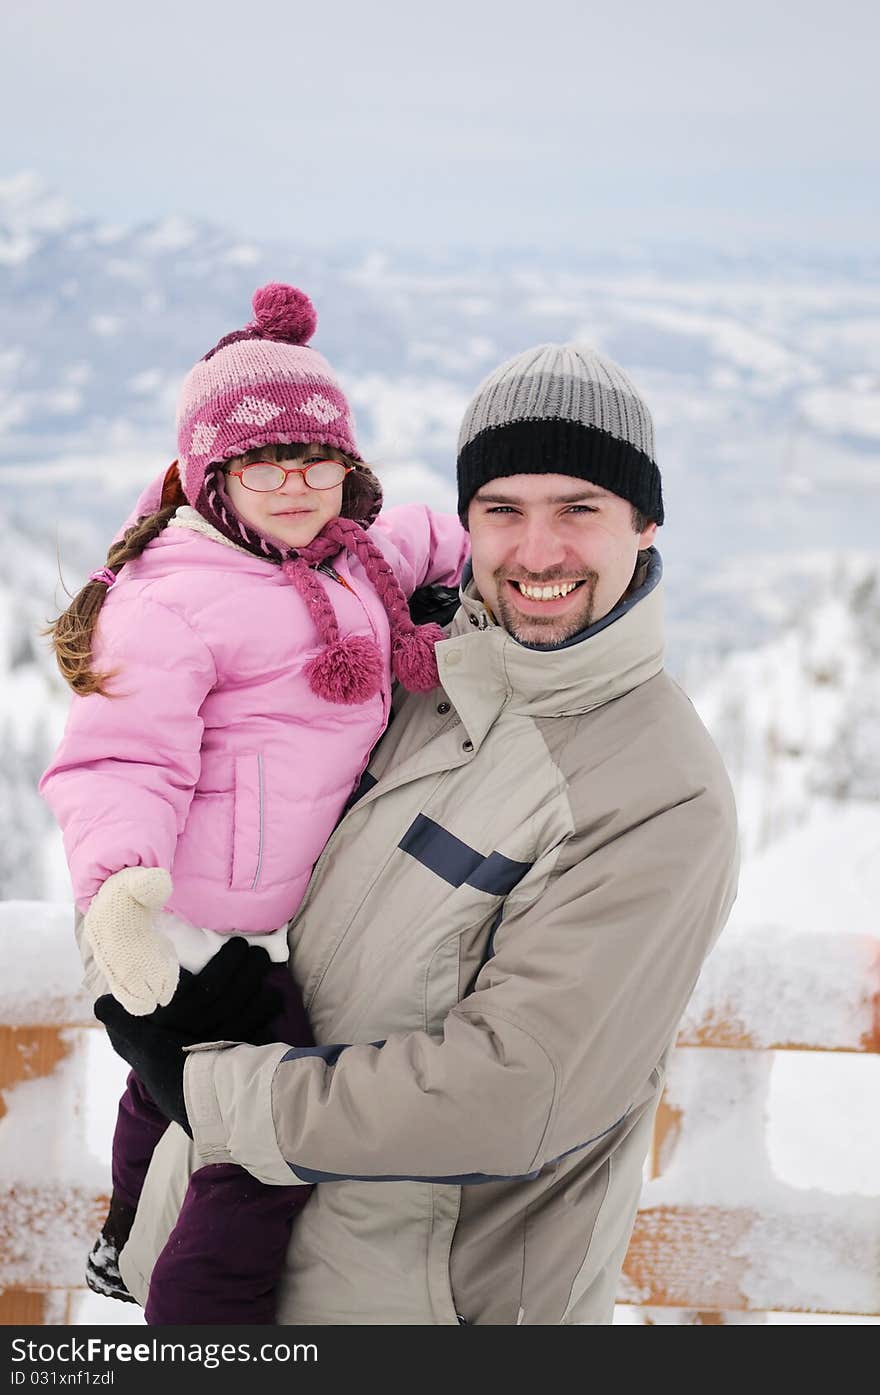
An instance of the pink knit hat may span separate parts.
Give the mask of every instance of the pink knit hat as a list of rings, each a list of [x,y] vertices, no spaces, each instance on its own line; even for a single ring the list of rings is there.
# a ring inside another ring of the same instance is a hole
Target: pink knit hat
[[[281,564],[286,577],[302,596],[325,648],[305,669],[314,693],[334,703],[361,703],[381,689],[383,660],[374,640],[361,636],[341,637],[334,609],[312,568],[346,550],[357,557],[381,599],[390,624],[392,668],[396,678],[412,691],[428,691],[439,684],[434,645],[444,635],[438,625],[413,625],[404,595],[391,566],[366,531],[381,507],[381,486],[363,463],[347,477],[346,486],[357,481],[358,492],[351,516],[331,519],[307,547],[291,550],[240,518],[225,490],[222,462],[268,444],[313,443],[334,446],[360,463],[350,408],[326,360],[306,344],[316,329],[317,317],[311,300],[299,289],[274,282],[257,290],[253,298],[254,320],[243,329],[225,336],[191,371],[183,383],[178,412],[179,475],[185,499],[232,541]]]
[[[327,361],[307,345],[317,326],[317,316],[309,296],[292,286],[272,282],[256,291],[252,303],[255,317],[245,328],[224,336],[188,374],[181,389],[177,420],[179,465],[183,490],[190,504],[197,506],[208,466],[240,455],[258,446],[299,442],[335,446],[360,461],[350,407]]]

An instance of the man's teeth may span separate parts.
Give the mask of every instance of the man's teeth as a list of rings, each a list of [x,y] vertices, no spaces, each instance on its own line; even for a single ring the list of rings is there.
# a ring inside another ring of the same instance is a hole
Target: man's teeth
[[[535,600],[547,600],[559,598],[570,593],[580,583],[575,582],[540,587],[530,586],[521,582],[515,583],[523,595]]]

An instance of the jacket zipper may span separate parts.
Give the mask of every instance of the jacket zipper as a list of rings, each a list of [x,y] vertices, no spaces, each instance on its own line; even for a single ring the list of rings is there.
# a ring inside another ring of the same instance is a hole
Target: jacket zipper
[[[357,594],[349,583],[340,575],[335,570],[329,563],[322,563],[316,569],[333,579],[341,585],[353,595],[357,598]]]

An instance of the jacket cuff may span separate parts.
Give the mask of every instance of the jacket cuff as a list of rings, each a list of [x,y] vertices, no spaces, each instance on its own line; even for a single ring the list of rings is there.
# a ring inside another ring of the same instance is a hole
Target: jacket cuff
[[[240,1165],[259,1181],[269,1185],[305,1185],[293,1172],[278,1148],[272,1109],[272,1084],[277,1067],[289,1048],[282,1044],[269,1047],[255,1047],[232,1042],[213,1042],[186,1048],[187,1056],[183,1078],[184,1100],[194,1142],[202,1165],[231,1162]]]

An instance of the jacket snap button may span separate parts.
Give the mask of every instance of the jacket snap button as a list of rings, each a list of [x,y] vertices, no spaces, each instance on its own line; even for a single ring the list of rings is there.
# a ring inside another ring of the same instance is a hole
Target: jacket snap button
[[[456,651],[451,651],[446,657],[446,663],[448,667],[456,666],[461,662],[461,655]]]
[[[448,701],[443,701],[438,704],[437,709],[438,714],[444,715],[450,711],[451,705]]]
[[[473,751],[473,742],[467,739],[463,744],[462,750],[467,751]]]

